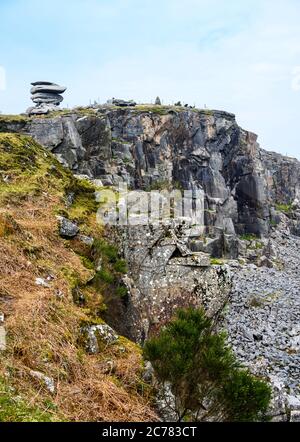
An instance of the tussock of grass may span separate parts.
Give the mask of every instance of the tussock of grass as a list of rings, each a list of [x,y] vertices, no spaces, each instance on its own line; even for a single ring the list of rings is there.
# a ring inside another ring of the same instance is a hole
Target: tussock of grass
[[[21,233],[21,231],[20,227],[13,218],[12,216],[5,212],[0,213],[0,237],[7,237],[16,233]]]
[[[284,204],[280,203],[282,204],[276,204],[276,210],[282,212],[286,214],[290,214],[292,211],[292,205],[290,204]]]
[[[144,112],[151,113],[159,115],[167,115],[169,112],[171,108],[170,106],[154,105],[138,105],[134,107],[134,112]]]
[[[96,188],[89,181],[83,179],[79,180],[71,180],[70,185],[66,188],[66,192],[74,195],[74,201],[69,211],[69,216],[74,219],[80,222],[84,222],[89,215],[93,214],[97,211],[98,205],[95,198],[95,194]]]
[[[216,258],[211,258],[210,263],[211,261],[211,265],[222,265],[224,264],[224,260]]]
[[[258,239],[258,237],[256,235],[248,233],[240,235],[240,239],[246,241],[254,241]]]

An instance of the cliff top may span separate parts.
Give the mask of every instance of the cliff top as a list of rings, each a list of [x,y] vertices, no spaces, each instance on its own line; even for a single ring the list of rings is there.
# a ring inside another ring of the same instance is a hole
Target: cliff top
[[[203,109],[180,106],[168,105],[164,105],[142,104],[130,107],[124,107],[108,104],[92,106],[82,107],[84,106],[75,107],[71,109],[59,109],[44,115],[39,115],[29,116],[25,114],[13,115],[0,115],[0,121],[13,122],[20,122],[40,118],[50,118],[58,116],[63,116],[75,114],[91,115],[109,112],[120,111],[123,113],[135,114],[144,113],[159,115],[166,115],[170,113],[191,113],[189,112],[197,113],[202,115],[211,116],[223,117],[228,119],[235,120],[235,114],[226,111],[210,109]]]

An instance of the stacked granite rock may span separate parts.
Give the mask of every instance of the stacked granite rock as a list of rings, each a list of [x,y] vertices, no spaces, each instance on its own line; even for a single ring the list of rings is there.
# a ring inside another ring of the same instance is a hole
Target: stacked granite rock
[[[43,81],[32,82],[31,95],[31,100],[35,103],[35,107],[30,107],[27,111],[28,114],[44,114],[50,112],[48,111],[56,110],[59,105],[63,100],[63,96],[59,94],[63,94],[67,88],[51,82]]]

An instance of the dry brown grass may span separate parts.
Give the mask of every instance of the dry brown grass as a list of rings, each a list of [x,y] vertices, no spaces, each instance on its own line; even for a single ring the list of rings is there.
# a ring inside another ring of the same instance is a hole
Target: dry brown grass
[[[149,406],[148,389],[143,387],[141,380],[141,355],[136,346],[124,340],[98,356],[87,355],[78,345],[78,337],[81,320],[89,320],[84,311],[73,304],[70,283],[63,278],[61,267],[74,268],[82,281],[90,277],[90,271],[83,267],[79,258],[57,235],[57,224],[52,212],[53,207],[49,204],[40,210],[33,212],[28,205],[9,212],[21,228],[21,233],[17,233],[9,238],[0,238],[0,292],[9,295],[9,302],[0,302],[1,308],[6,315],[6,326],[8,333],[8,352],[1,358],[2,374],[10,373],[10,381],[24,395],[29,399],[31,405],[48,409],[48,401],[54,404],[55,412],[64,419],[74,421],[117,421],[154,420],[156,416]],[[55,379],[56,391],[54,397],[30,376],[30,370],[37,370]],[[47,277],[48,272],[55,278],[50,283],[50,289],[35,285],[35,277]],[[38,251],[38,257],[30,256],[24,249],[24,234],[27,239],[25,243]],[[106,359],[113,362],[115,369],[114,374],[107,374]],[[61,299],[56,296],[59,290],[65,296]]]
[[[0,375],[23,396],[30,406],[36,406],[53,415],[54,420],[85,421],[150,421],[158,419],[151,407],[151,395],[149,389],[141,380],[142,357],[139,348],[122,337],[115,345],[106,348],[100,355],[87,355],[79,343],[79,332],[82,321],[89,321],[89,312],[75,305],[72,296],[72,282],[65,277],[66,273],[75,274],[77,279],[83,282],[90,278],[92,272],[83,266],[79,257],[71,247],[71,243],[59,238],[55,214],[58,209],[64,209],[61,193],[48,191],[22,198],[18,204],[3,202],[0,208],[0,309],[5,315],[5,327],[8,334],[7,351],[0,354]],[[55,394],[51,394],[42,383],[32,377],[30,370],[37,370],[54,379],[55,383]],[[90,233],[99,234],[99,230],[94,219],[83,227]],[[36,285],[36,277],[46,278],[51,275],[48,288]],[[94,294],[91,289],[88,295],[95,298],[94,304],[98,311],[101,294]]]

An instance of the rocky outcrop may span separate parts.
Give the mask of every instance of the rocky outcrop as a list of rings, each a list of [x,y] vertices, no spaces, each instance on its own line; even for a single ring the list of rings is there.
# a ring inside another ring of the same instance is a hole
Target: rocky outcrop
[[[277,153],[260,150],[262,163],[265,171],[267,190],[267,194],[272,201],[288,205],[295,201],[299,204],[300,196],[300,162],[292,158],[281,155]]]
[[[112,241],[118,245],[128,264],[128,274],[123,278],[129,294],[123,299],[128,335],[141,343],[170,318],[177,307],[191,305],[204,307],[208,315],[228,330],[231,343],[239,359],[258,375],[268,378],[274,388],[273,420],[297,420],[299,416],[298,401],[300,393],[297,381],[299,377],[299,296],[297,270],[299,266],[299,239],[293,235],[300,235],[300,164],[297,160],[262,150],[257,144],[257,135],[239,128],[232,113],[161,106],[140,106],[122,108],[108,105],[93,109],[80,109],[44,117],[12,119],[0,117],[0,131],[26,133],[53,152],[62,163],[78,175],[98,180],[104,186],[115,187],[124,182],[132,189],[156,191],[174,189],[204,192],[204,219],[200,229],[194,228],[190,220],[179,223],[125,225],[111,228],[108,235]],[[77,225],[60,225],[64,238],[78,234]],[[229,312],[221,321],[220,314],[228,302]],[[99,330],[93,327],[92,332],[97,334]]]
[[[0,122],[0,130],[5,130],[26,132],[57,155],[59,159],[77,173],[102,180],[104,185],[116,185],[120,182],[127,182],[132,188],[145,189],[162,187],[172,183],[183,189],[203,189],[205,193],[205,223],[208,232],[213,233],[213,237],[220,239],[210,246],[215,250],[216,256],[223,254],[224,248],[222,234],[247,233],[262,235],[268,235],[272,213],[271,209],[278,203],[290,204],[299,197],[299,184],[300,164],[295,160],[261,150],[258,144],[256,135],[243,130],[237,125],[234,115],[219,111],[200,111],[193,109],[185,109],[157,107],[151,108],[120,109],[107,106],[97,109],[74,112],[52,118],[33,118],[18,123]],[[230,247],[229,256],[236,257],[236,243]],[[227,238],[230,245],[232,238]]]
[[[210,255],[200,252],[193,252],[185,245],[191,229],[172,225],[166,226],[130,226],[118,229],[118,235],[128,266],[128,273],[124,280],[130,294],[126,311],[126,315],[130,336],[137,341],[142,342],[151,334],[155,333],[163,324],[170,320],[177,308],[191,306],[204,307],[208,316],[217,319],[228,300],[231,284],[231,276],[228,266],[224,265],[211,266]]]

